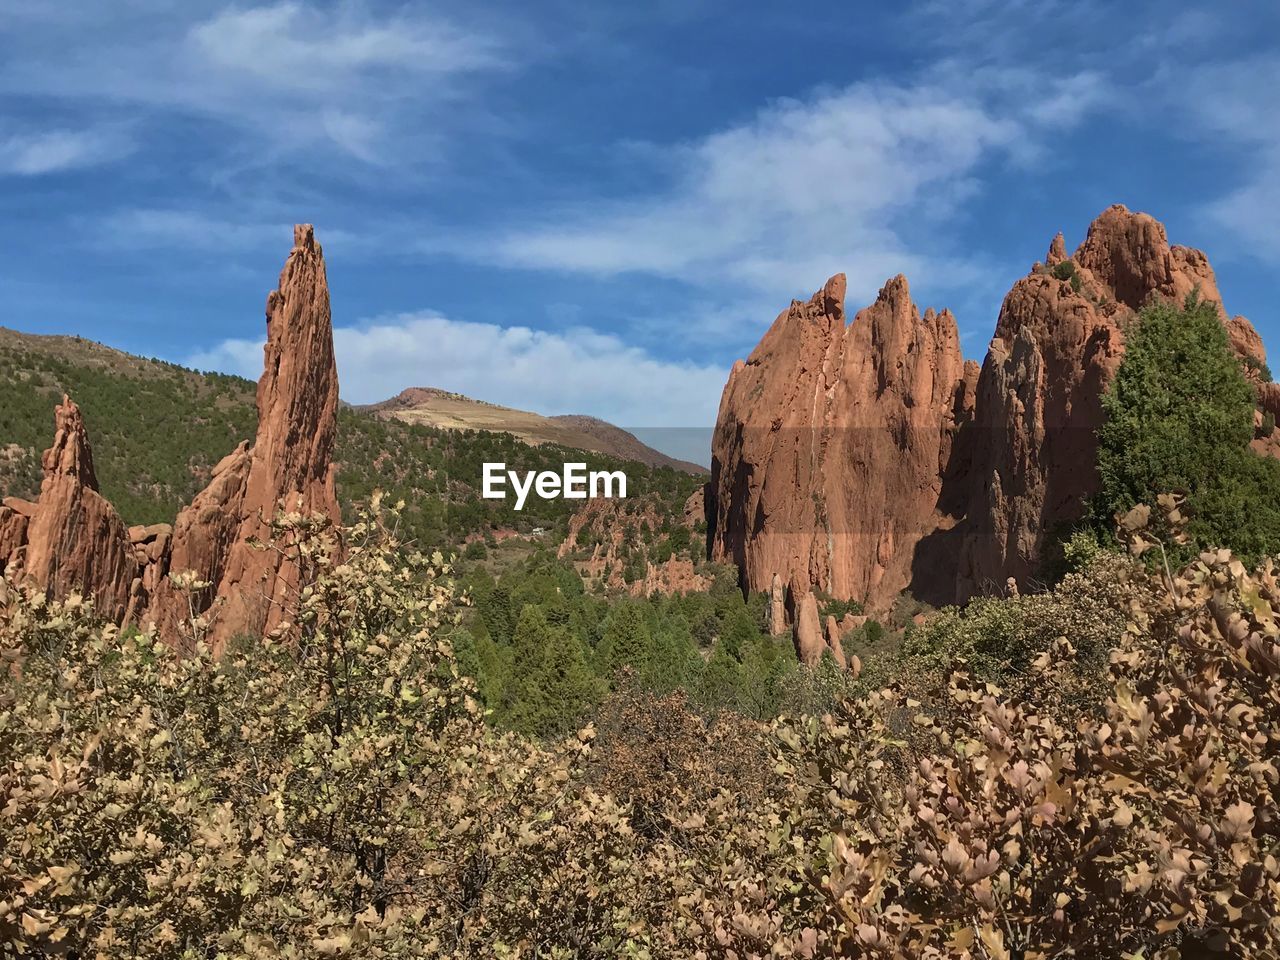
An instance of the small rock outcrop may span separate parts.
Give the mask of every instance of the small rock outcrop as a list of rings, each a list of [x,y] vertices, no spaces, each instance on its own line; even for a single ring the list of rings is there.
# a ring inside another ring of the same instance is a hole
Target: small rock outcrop
[[[674,555],[655,563],[646,556],[642,570],[638,571],[633,563],[634,552],[649,539],[649,550],[659,545],[660,539],[652,539],[652,532],[660,530],[664,520],[661,503],[651,498],[629,501],[599,498],[588,500],[570,517],[567,536],[557,549],[558,558],[574,558],[576,568],[582,576],[598,580],[610,590],[623,591],[637,597],[657,595],[670,596],[701,592],[709,588],[711,580],[700,572],[691,557]],[[704,513],[702,490],[687,498],[683,511],[683,523],[694,537]],[[629,583],[626,573],[628,566],[637,574]]]
[[[768,625],[770,634],[775,637],[780,636],[787,631],[787,619],[784,587],[780,575],[775,573],[772,578],[769,592]]]
[[[846,669],[848,665],[841,641],[842,634],[837,621],[833,615],[827,615],[825,622],[825,635],[826,645],[838,665]]]
[[[801,662],[811,666],[818,663],[827,647],[824,637],[815,595],[811,592],[806,592],[799,597],[795,617],[794,640],[797,653]]]
[[[35,511],[37,505],[33,502],[14,497],[6,497],[0,504],[0,570],[11,562],[19,565],[25,553],[26,535],[29,522]]]
[[[14,574],[61,598],[76,591],[93,600],[97,612],[118,622],[125,619],[138,569],[127,528],[112,505],[99,492],[89,439],[79,407],[66,396],[55,410],[55,438],[52,446],[42,455],[43,477],[39,499],[33,503],[8,497],[0,509],[0,569],[12,563]]]

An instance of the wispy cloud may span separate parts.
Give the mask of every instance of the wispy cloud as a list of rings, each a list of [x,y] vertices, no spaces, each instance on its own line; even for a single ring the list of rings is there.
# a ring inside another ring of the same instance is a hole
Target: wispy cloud
[[[137,250],[176,248],[231,254],[250,254],[258,252],[287,250],[292,234],[293,222],[283,218],[277,221],[253,218],[237,219],[210,215],[196,210],[177,208],[126,208],[111,213],[93,223],[87,234],[95,245],[114,249]],[[361,237],[336,228],[326,227],[323,232],[326,249],[341,247],[349,249],[366,243]]]
[[[809,289],[840,269],[850,274],[851,295],[866,298],[891,274],[925,266],[940,280],[965,275],[970,265],[941,246],[914,242],[949,217],[979,189],[988,165],[1024,158],[1042,135],[1075,124],[1101,101],[1105,85],[1097,75],[1083,74],[1009,93],[1004,74],[906,86],[867,81],[805,100],[781,100],[767,107],[749,122],[668,149],[664,157],[669,173],[667,185],[651,194],[623,199],[585,197],[573,208],[504,234],[496,243],[476,244],[473,253],[524,267],[600,274],[647,273],[704,286],[732,283],[771,293]],[[901,225],[911,223],[910,239]]]
[[[103,19],[91,7],[22,24],[24,45],[8,53],[0,69],[0,91],[23,96],[52,96],[80,102],[159,108],[217,120],[229,126],[250,130],[277,152],[291,152],[325,142],[349,156],[378,164],[414,155],[402,147],[418,125],[400,122],[408,115],[419,121],[428,109],[457,97],[465,78],[510,68],[517,58],[496,35],[463,29],[447,18],[412,5],[388,13],[359,2],[328,8],[286,0],[274,3],[209,10],[207,4],[168,6],[137,4],[124,8],[118,22]],[[91,42],[89,38],[117,35],[123,44]]]
[[[133,152],[133,144],[121,130],[102,128],[79,130],[61,129],[18,132],[7,134],[0,130],[0,175],[35,176],[95,166],[115,161]]]
[[[453,320],[429,311],[384,317],[358,326],[336,328],[334,334],[342,396],[353,404],[383,400],[408,386],[435,386],[489,401],[548,414],[589,413],[622,425],[653,427],[705,427],[713,422],[728,370],[719,365],[664,361],[615,337],[584,328],[554,333],[523,327]],[[200,369],[214,369],[255,378],[261,373],[262,342],[231,338],[184,361]]]
[[[1280,55],[1266,54],[1227,63],[1208,63],[1180,74],[1176,90],[1195,89],[1197,94],[1191,101],[1191,132],[1196,136],[1220,138],[1233,149],[1238,166],[1234,185],[1204,205],[1203,215],[1234,242],[1234,252],[1272,263],[1280,256],[1280,234],[1276,226],[1280,219],[1280,125],[1263,118],[1275,118],[1275,90],[1280,87]]]
[[[291,1],[271,5],[223,11],[193,27],[188,36],[190,49],[206,63],[226,73],[275,90],[331,96],[341,93],[352,80],[360,81],[379,72],[444,75],[499,66],[499,49],[493,40],[465,32],[446,21],[404,11],[377,21],[354,7],[340,8],[335,14]]]

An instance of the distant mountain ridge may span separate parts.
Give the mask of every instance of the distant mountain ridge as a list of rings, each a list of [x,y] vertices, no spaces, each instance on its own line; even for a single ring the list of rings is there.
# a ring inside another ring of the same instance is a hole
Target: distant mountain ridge
[[[574,414],[550,416],[503,406],[434,387],[412,387],[383,402],[355,407],[360,411],[424,426],[454,430],[465,429],[509,433],[529,445],[551,444],[592,451],[653,467],[666,467],[697,475],[707,475],[709,471],[698,464],[671,457],[645,444],[629,432],[611,423],[591,416]]]

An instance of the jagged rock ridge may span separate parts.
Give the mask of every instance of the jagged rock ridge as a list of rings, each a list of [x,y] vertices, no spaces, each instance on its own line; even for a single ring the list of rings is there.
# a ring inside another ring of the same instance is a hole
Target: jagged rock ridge
[[[800,599],[813,588],[838,596],[887,601],[909,581],[914,548],[919,539],[945,524],[944,484],[955,440],[971,417],[976,366],[963,362],[955,319],[948,311],[918,313],[902,275],[889,280],[876,301],[846,325],[844,315],[845,277],[837,274],[807,303],[796,302],[780,316],[747,361],[735,366],[723,396],[714,437],[711,494],[714,505],[713,555],[736,563],[751,590],[769,589],[776,574],[782,580],[793,616]]]
[[[804,596],[816,590],[882,610],[903,589],[937,604],[1026,583],[1036,575],[1045,534],[1081,515],[1086,497],[1097,489],[1095,431],[1101,420],[1101,398],[1123,355],[1125,327],[1152,296],[1179,301],[1192,291],[1216,302],[1236,352],[1261,364],[1266,359],[1260,339],[1246,319],[1225,314],[1209,260],[1199,251],[1169,245],[1161,223],[1116,204],[1097,217],[1070,262],[1060,233],[1045,258],[1007,294],[982,368],[961,358],[955,320],[948,311],[918,313],[903,277],[890,279],[874,303],[845,324],[844,276],[834,277],[806,303],[795,302],[779,316],[745,363],[736,363],[725,388],[714,434],[710,485],[711,555],[738,564],[745,589],[771,592],[771,609],[779,604],[779,583],[802,650],[812,656],[823,643]],[[1258,384],[1260,405],[1280,409],[1280,391]]]

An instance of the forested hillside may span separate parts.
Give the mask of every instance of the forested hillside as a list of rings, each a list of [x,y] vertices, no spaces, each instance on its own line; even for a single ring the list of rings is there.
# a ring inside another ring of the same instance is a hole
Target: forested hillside
[[[129,524],[172,522],[180,507],[207,483],[212,467],[240,441],[252,438],[256,429],[255,384],[242,378],[193,371],[168,363],[136,357],[76,337],[37,337],[0,329],[0,496],[32,497],[40,490],[40,455],[52,441],[54,404],[67,392],[82,408],[92,444],[101,489]],[[657,499],[677,513],[700,480],[676,469],[652,467],[552,445],[531,446],[508,434],[433,428],[380,418],[347,408],[340,412],[336,455],[339,498],[347,515],[380,487],[391,501],[405,500],[402,535],[423,544],[444,547],[496,530],[544,528],[549,539],[563,533],[575,502],[530,497],[521,511],[514,510],[514,500],[481,499],[481,464],[501,461],[519,470],[559,469],[566,460],[582,461],[592,469],[625,469],[633,493]]]

